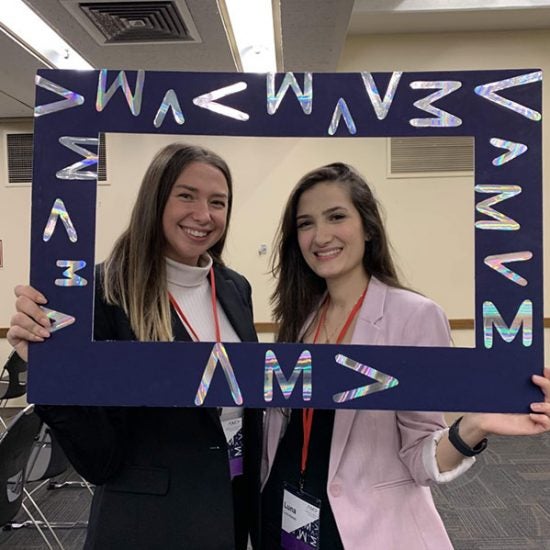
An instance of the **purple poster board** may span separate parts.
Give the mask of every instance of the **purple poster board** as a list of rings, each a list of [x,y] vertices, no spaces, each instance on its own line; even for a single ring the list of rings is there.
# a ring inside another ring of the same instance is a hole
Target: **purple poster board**
[[[291,407],[524,412],[541,394],[530,382],[530,374],[541,372],[544,364],[542,248],[541,71],[534,69],[419,73],[258,74],[119,71],[38,71],[36,95],[31,260],[31,283],[47,295],[60,328],[68,317],[75,320],[44,344],[30,346],[29,400],[35,403],[138,406],[210,406]],[[236,344],[184,343],[92,342],[95,217],[98,133],[102,132],[198,135],[309,137],[471,136],[475,138],[475,349],[283,344]],[[206,367],[212,354],[216,368],[211,373]]]

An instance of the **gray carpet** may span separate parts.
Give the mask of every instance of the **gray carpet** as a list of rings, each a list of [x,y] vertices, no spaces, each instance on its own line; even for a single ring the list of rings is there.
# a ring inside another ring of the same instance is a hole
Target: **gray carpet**
[[[86,522],[88,518],[89,508],[92,496],[87,489],[73,487],[49,490],[44,486],[32,495],[48,521],[79,522]],[[37,530],[34,526],[11,530],[0,530],[0,548],[23,550],[42,550],[47,547]],[[55,532],[66,550],[81,550],[84,544],[86,529],[81,527],[72,529],[56,529]],[[57,481],[74,480],[79,479],[72,469],[55,478]],[[13,521],[17,522],[25,522],[29,518],[22,509]],[[38,515],[30,503],[26,502],[26,505],[33,516],[38,519]],[[53,547],[57,547],[50,533],[45,530],[45,534]],[[38,484],[29,483],[26,488],[30,490]]]
[[[477,464],[466,474],[448,485],[438,486],[433,489],[434,498],[456,550],[550,550],[550,434],[541,436],[518,438],[491,437],[487,450],[478,457]]]
[[[433,491],[435,500],[456,550],[550,550],[550,434],[528,438],[492,438],[488,448],[478,459],[478,463],[466,474],[450,484],[435,487]],[[53,491],[39,490],[37,498],[48,520],[77,521],[86,520],[90,502],[90,494],[84,489],[71,488]],[[0,548],[18,550],[38,550],[46,547],[34,527],[0,533]],[[85,529],[57,530],[59,537],[67,550],[78,550],[82,548],[85,536]],[[65,473],[61,478],[76,479],[73,471]],[[28,519],[23,514],[19,514],[18,520]]]

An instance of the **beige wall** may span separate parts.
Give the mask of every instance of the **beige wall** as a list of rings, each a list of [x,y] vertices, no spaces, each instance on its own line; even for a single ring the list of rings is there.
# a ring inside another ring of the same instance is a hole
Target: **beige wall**
[[[267,244],[270,253],[272,239],[284,200],[295,181],[308,169],[326,162],[342,160],[356,164],[374,186],[386,210],[388,228],[405,278],[408,283],[441,303],[451,318],[473,318],[473,223],[474,213],[471,178],[424,178],[413,181],[386,178],[386,139],[259,140],[255,139],[199,137],[187,138],[210,146],[229,160],[235,178],[235,206],[228,248],[227,263],[248,276],[253,284],[256,321],[270,321],[268,299],[272,288],[269,274],[269,256],[259,256],[259,244]],[[352,37],[348,41],[339,67],[340,71],[453,70],[525,67],[546,69],[550,75],[550,32],[533,32],[382,36],[366,38]],[[100,186],[98,197],[98,258],[103,257],[126,222],[131,200],[126,198],[140,178],[155,149],[174,140],[172,136],[130,136],[109,134],[108,139],[108,162],[109,184]],[[0,327],[7,326],[12,310],[12,288],[18,281],[27,281],[30,207],[30,187],[5,188],[4,148],[0,152],[0,237],[4,244],[4,268],[0,269]],[[550,186],[545,180],[545,240],[550,243],[548,216],[550,210]],[[454,336],[457,345],[471,345],[474,336],[468,331],[457,331]],[[0,131],[27,130],[30,126],[0,120]],[[545,287],[549,289],[550,261],[548,253],[545,258]],[[442,213],[442,202],[456,205],[450,218]],[[544,128],[545,152],[549,151],[549,130],[547,124]],[[0,361],[8,349],[4,342],[0,341]],[[550,358],[550,339],[547,333],[546,352]],[[545,88],[544,103],[548,108],[549,91]],[[550,309],[547,304],[544,315],[550,316]],[[549,168],[545,159],[545,174]]]
[[[0,270],[0,327],[7,327],[11,314],[13,299],[12,289],[17,282],[24,282],[28,280],[30,252],[29,248],[30,236],[30,208],[31,186],[7,186],[7,169],[4,142],[6,133],[32,132],[32,121],[15,122],[0,119],[0,238],[3,244],[3,266]]]
[[[343,72],[370,71],[395,71],[481,70],[488,69],[525,68],[542,69],[547,79],[550,74],[550,30],[542,31],[525,31],[466,33],[418,34],[385,35],[365,37],[361,36],[350,37],[345,45],[338,70]],[[550,291],[550,181],[548,177],[550,166],[550,124],[544,123],[543,128],[544,233],[545,246],[544,265],[544,287],[546,295],[544,314],[546,318],[550,317],[550,302],[548,296]],[[473,337],[466,331],[457,331],[453,336],[457,345],[463,345]],[[543,113],[550,113],[550,89],[547,84],[543,89]],[[545,349],[546,363],[550,365],[550,329],[545,329]],[[452,286],[448,286],[448,292],[453,292]]]
[[[300,176],[312,168],[337,160],[351,163],[367,176],[384,207],[388,227],[400,266],[407,283],[440,302],[452,318],[473,318],[473,177],[454,177],[450,186],[448,178],[388,179],[386,175],[387,140],[334,138],[318,139],[270,139],[193,136],[185,140],[207,145],[226,158],[234,174],[235,203],[227,247],[227,263],[248,277],[254,290],[255,317],[259,321],[271,321],[269,297],[272,289],[272,279],[269,273],[269,257],[276,228],[288,194]],[[178,136],[157,136],[118,134],[107,134],[108,185],[101,186],[98,222],[97,257],[102,259],[126,224],[141,177],[155,151],[164,144],[177,140]],[[268,244],[268,255],[258,255],[259,244]],[[458,205],[450,212],[440,206],[448,203]]]
[[[28,281],[30,253],[29,249],[30,233],[30,204],[31,190],[30,186],[6,186],[7,180],[7,170],[4,145],[5,133],[32,132],[32,121],[27,121],[0,120],[0,236],[3,246],[3,266],[0,270],[0,327],[7,327],[13,310],[13,288],[17,283]],[[11,349],[6,340],[0,338],[0,369],[10,353]],[[10,406],[23,406],[26,402],[21,398],[10,402]]]

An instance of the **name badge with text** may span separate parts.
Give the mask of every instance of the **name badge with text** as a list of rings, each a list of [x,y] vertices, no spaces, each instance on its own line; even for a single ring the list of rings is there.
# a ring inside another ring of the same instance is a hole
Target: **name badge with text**
[[[285,484],[283,499],[282,521],[281,544],[281,548],[288,550],[318,550],[320,541],[320,515],[321,503],[320,499],[308,494],[289,484]]]

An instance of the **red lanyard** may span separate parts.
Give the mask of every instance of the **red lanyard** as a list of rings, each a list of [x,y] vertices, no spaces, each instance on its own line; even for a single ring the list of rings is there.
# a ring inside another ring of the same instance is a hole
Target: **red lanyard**
[[[301,484],[303,485],[307,464],[312,425],[313,421],[314,409],[303,409],[302,421],[303,425],[303,440],[301,460]],[[362,305],[367,289],[365,289],[352,309],[337,338],[336,344],[340,344],[344,338],[350,326]],[[331,296],[327,296],[319,320],[313,340],[316,345],[321,328],[324,325]]]
[[[209,272],[211,284],[212,309],[215,327],[216,342],[221,342],[221,334],[217,309],[216,287],[214,271],[211,267]],[[187,318],[179,305],[172,295],[169,292],[169,299],[177,314],[185,328],[190,332],[194,341],[201,341],[198,335]]]

